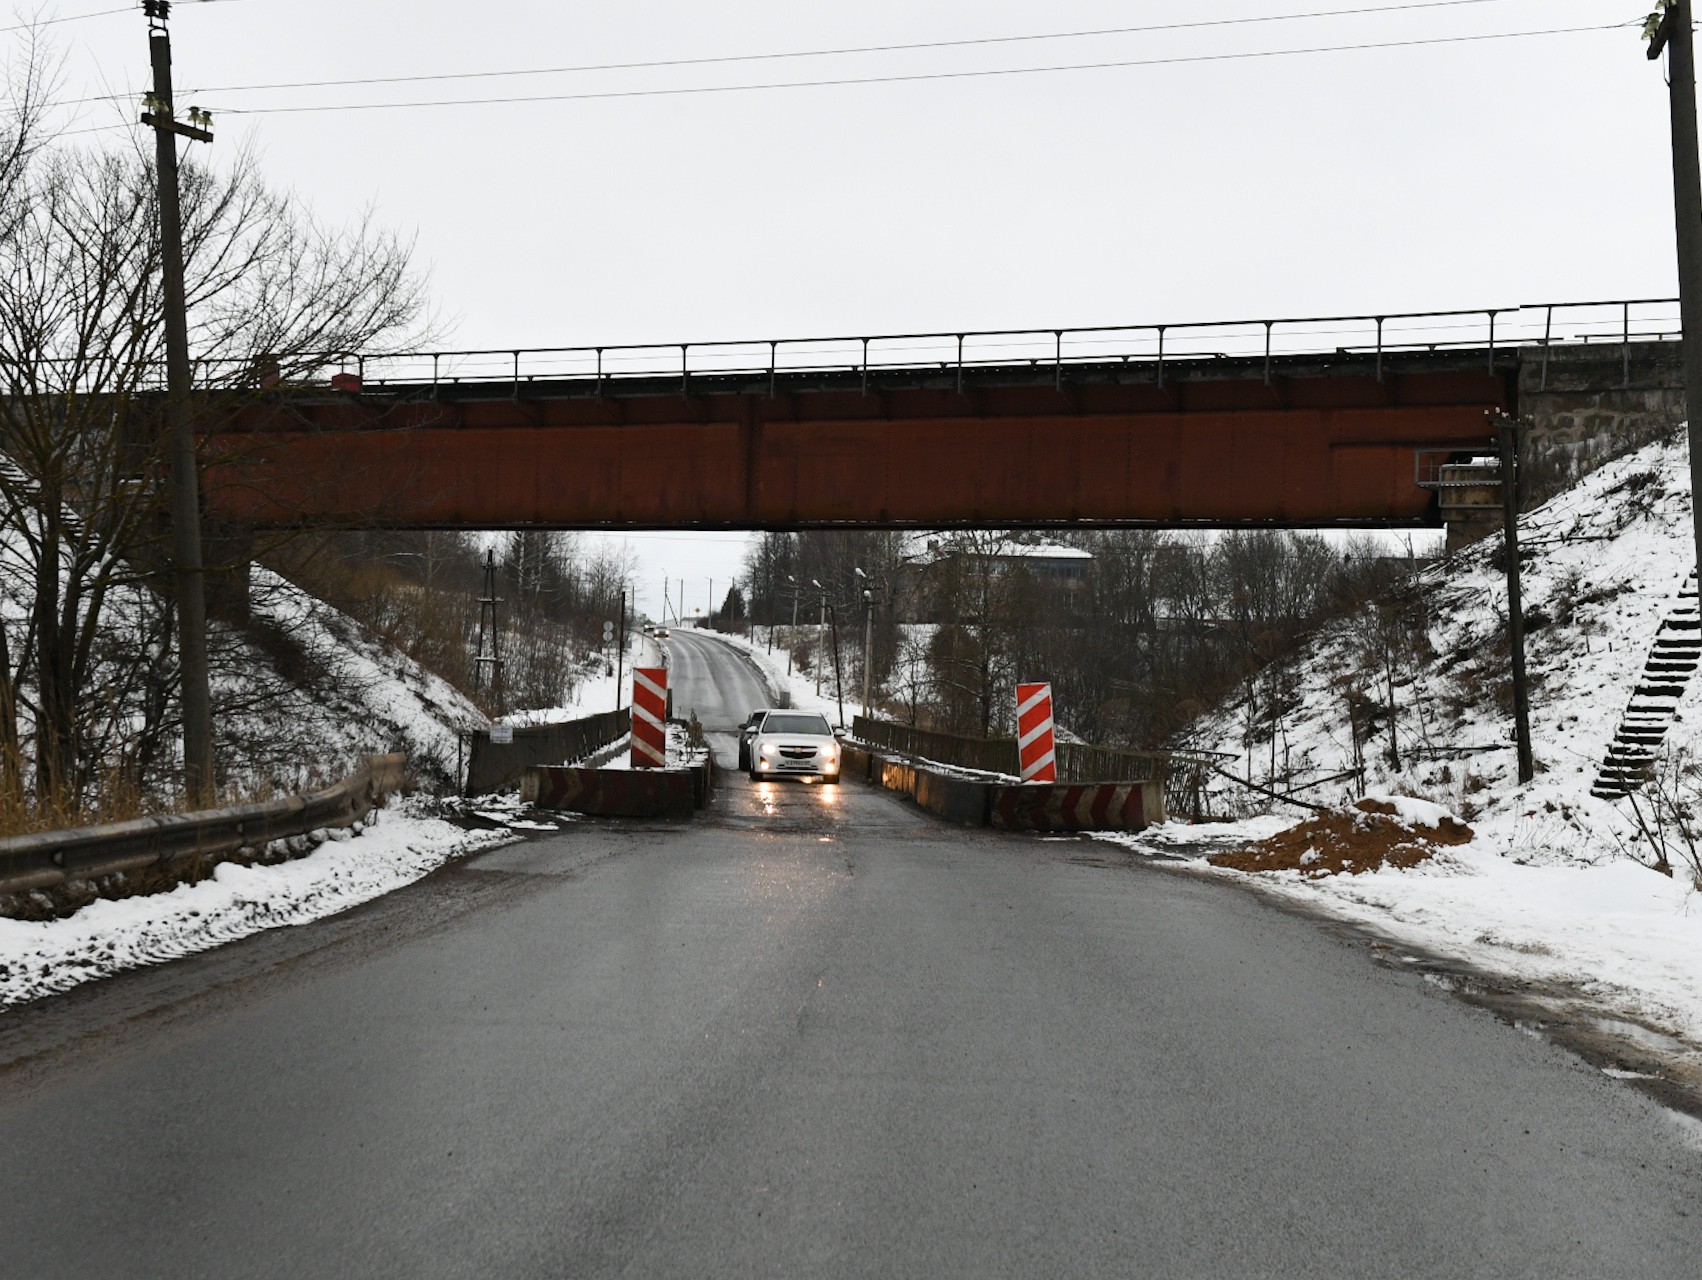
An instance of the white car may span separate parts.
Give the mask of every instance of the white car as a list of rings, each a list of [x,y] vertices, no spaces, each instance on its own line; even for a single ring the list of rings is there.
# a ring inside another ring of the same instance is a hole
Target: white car
[[[766,714],[752,739],[750,751],[750,777],[754,782],[784,776],[815,776],[828,783],[837,783],[840,775],[840,745],[825,717],[814,713],[772,710]]]

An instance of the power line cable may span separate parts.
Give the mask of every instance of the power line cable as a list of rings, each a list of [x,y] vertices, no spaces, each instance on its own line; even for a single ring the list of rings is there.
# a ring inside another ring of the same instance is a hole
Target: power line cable
[[[29,30],[36,28],[138,11],[132,6],[82,14],[45,18],[33,22],[21,23],[11,26],[0,28],[0,34]]]
[[[332,111],[385,110],[656,97],[950,80],[1237,61],[1473,43],[1615,31],[1637,26],[1635,22],[1340,45],[1041,66],[780,82],[496,97],[476,99],[444,99],[398,102],[252,107],[219,106],[219,114],[232,115],[321,113]],[[127,129],[129,124],[115,124],[62,132],[60,138]]]
[[[471,99],[445,99],[259,107],[219,106],[220,114],[243,115],[312,113],[623,99],[938,81],[1255,60],[1285,57],[1399,49],[1624,30],[1638,23],[1618,23],[1521,31],[1271,50],[1262,50],[1010,68],[910,73],[795,81],[508,96]]]
[[[532,68],[202,87],[196,93],[269,91],[592,73],[623,70],[647,70],[785,60],[934,50],[1157,33],[1439,9],[1505,3],[1511,0],[1414,0],[1408,3],[1279,14],[1015,35],[774,52]],[[94,97],[80,102],[104,100]]]

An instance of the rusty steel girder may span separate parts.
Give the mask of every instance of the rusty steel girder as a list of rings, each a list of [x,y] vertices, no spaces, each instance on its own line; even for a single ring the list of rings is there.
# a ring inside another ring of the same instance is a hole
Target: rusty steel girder
[[[1416,450],[1487,448],[1486,411],[1514,409],[1515,376],[1453,359],[1373,378],[1353,369],[1290,371],[1268,381],[1239,368],[1154,382],[1037,380],[1026,370],[980,370],[961,391],[937,378],[863,389],[819,377],[776,387],[702,378],[694,387],[587,388],[578,384],[404,388],[345,395],[287,394],[248,409],[204,443],[209,506],[219,517],[268,526],[651,528],[786,529],[829,526],[915,527],[1164,524],[1236,525],[1439,524],[1433,494],[1415,482]]]

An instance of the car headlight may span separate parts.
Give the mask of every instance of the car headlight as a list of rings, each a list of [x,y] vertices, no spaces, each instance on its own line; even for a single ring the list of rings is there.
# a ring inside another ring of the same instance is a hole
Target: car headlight
[[[773,744],[764,742],[760,744],[759,753],[762,757],[767,758],[771,757],[776,753],[777,749]]]
[[[829,761],[835,760],[838,755],[838,744],[830,743],[821,748],[820,754],[823,758]]]

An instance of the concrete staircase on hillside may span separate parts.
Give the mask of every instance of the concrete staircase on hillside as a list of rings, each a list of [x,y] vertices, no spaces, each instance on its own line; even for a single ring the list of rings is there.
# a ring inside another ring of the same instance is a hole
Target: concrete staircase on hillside
[[[1599,798],[1618,799],[1641,786],[1647,778],[1690,679],[1702,661],[1702,613],[1698,607],[1698,575],[1692,571],[1661,624],[1645,666],[1590,791]]]

